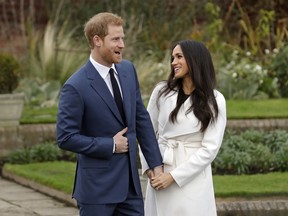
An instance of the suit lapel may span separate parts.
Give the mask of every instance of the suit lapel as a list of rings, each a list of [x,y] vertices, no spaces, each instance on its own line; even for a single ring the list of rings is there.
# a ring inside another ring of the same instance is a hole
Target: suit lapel
[[[91,86],[98,94],[107,105],[112,112],[121,123],[123,124],[123,122],[120,114],[116,104],[105,82],[98,72],[94,67],[90,61],[88,61],[86,65],[86,68],[87,78],[91,80]]]

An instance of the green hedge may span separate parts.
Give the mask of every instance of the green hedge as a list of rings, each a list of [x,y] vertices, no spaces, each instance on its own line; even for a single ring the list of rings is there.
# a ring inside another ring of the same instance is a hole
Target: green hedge
[[[72,161],[76,161],[76,154],[66,151],[60,149],[55,143],[51,142],[46,142],[30,147],[26,147],[19,149],[13,151],[7,156],[6,161],[11,164],[26,164],[38,162],[44,162],[61,160]]]
[[[226,130],[222,145],[216,158],[212,164],[213,174],[244,174],[265,173],[279,171],[288,171],[288,132],[283,130],[276,130],[268,132],[267,131],[249,130],[243,132],[237,133],[234,131]],[[76,161],[76,155],[71,152],[60,150],[55,143],[46,142],[46,143],[36,145],[32,147],[19,149],[11,152],[6,161],[12,164],[22,164],[35,162],[54,161],[59,160]]]
[[[242,174],[265,173],[275,171],[288,171],[288,135],[287,131],[281,130],[269,131],[271,132],[255,130],[247,130],[238,134],[235,132],[227,130],[224,137],[222,145],[216,158],[212,165],[213,172],[219,174]]]

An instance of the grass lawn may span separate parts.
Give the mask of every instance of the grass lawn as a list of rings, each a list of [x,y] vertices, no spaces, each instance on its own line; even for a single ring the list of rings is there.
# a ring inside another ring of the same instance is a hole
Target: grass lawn
[[[269,196],[274,196],[281,195],[288,196],[288,172],[274,172],[272,173],[263,174],[247,175],[228,175],[220,176],[218,175],[214,176],[214,181],[215,193],[217,197],[239,197],[237,196],[246,197]]]
[[[274,173],[250,175],[245,175],[233,176],[235,175],[214,176],[214,184],[216,197],[247,197],[270,196],[281,195],[288,196],[288,172],[281,173]],[[71,193],[73,185],[75,168],[75,163],[71,162],[58,161],[56,162],[32,163],[32,164],[19,165],[5,164],[4,168],[5,170],[15,174],[37,182],[50,187],[69,193]]]
[[[54,161],[56,162],[52,162],[34,163],[21,165],[17,164],[5,164],[3,168],[4,169],[16,175],[32,180],[36,182],[55,189],[66,192],[70,194],[73,188],[74,176],[76,164],[72,162],[58,161]]]
[[[24,106],[20,121],[21,124],[46,123],[55,123],[56,121],[56,117],[58,109],[57,107],[47,107],[43,108],[28,106]]]
[[[227,103],[227,115],[228,119],[252,119],[279,118],[288,118],[288,99],[268,99],[266,100],[228,100]]]
[[[265,100],[227,100],[227,115],[228,119],[239,119],[276,118],[288,118],[288,99],[269,99]],[[40,108],[24,106],[24,109],[20,120],[21,124],[42,123],[56,123],[57,107]]]

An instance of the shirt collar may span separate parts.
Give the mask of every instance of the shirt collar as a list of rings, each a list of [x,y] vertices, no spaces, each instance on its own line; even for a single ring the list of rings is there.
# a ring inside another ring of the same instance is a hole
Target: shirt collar
[[[90,56],[89,60],[90,60],[92,64],[99,73],[102,78],[105,79],[107,76],[109,72],[110,68],[99,63],[94,60],[91,55]],[[118,73],[115,68],[115,64],[112,64],[111,69],[112,67],[117,75],[118,75]]]

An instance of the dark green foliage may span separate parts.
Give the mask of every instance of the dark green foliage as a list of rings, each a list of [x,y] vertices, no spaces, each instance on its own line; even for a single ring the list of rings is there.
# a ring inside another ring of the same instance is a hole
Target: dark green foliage
[[[61,154],[60,159],[63,160],[67,161],[76,162],[76,154],[73,152],[62,150],[61,149]]]
[[[277,171],[288,171],[288,132],[283,130],[266,131],[249,130],[239,133],[233,131],[227,130],[224,137],[222,145],[216,158],[212,164],[213,174],[246,174],[265,173]],[[62,150],[53,142],[47,142],[45,143],[39,144],[32,147],[20,149],[12,152],[7,158],[7,162],[14,164],[24,164],[34,162],[40,162],[62,160],[76,162],[76,154],[74,153]],[[140,168],[140,162],[138,159],[138,167]]]
[[[271,68],[275,73],[275,75],[278,79],[277,80],[279,87],[280,93],[282,97],[288,97],[288,45],[287,45],[283,47],[272,61]]]
[[[11,152],[8,156],[6,161],[12,164],[25,164],[35,162],[43,162],[60,160],[75,161],[76,161],[76,156],[74,153],[65,151],[60,149],[59,148],[55,143],[49,142],[44,142],[46,143],[38,144],[32,147],[28,147],[21,149],[16,150]]]
[[[277,131],[276,133],[269,136],[269,134],[266,135],[267,139],[266,138],[267,142],[266,144],[270,146],[272,153],[273,151],[274,156],[271,161],[272,165],[275,168],[273,169],[277,169],[280,171],[287,171],[288,169],[288,133],[285,131]]]
[[[265,131],[248,130],[237,134],[231,131],[226,131],[222,145],[217,156],[212,165],[214,174],[242,174],[265,173],[273,171],[288,171],[288,134],[285,130]]]
[[[53,161],[57,160],[61,153],[60,150],[56,144],[50,143],[47,142],[42,144],[36,145],[32,148],[31,147],[31,152],[33,160],[36,162]]]
[[[19,75],[18,71],[19,67],[19,64],[15,58],[11,55],[5,54],[1,54],[0,52],[0,94],[4,94],[11,93],[16,89],[19,83]]]
[[[240,174],[241,173],[246,173],[248,170],[249,165],[251,160],[251,156],[246,152],[247,148],[250,144],[242,137],[237,135],[230,131],[227,131],[224,138],[222,145],[216,158],[213,163],[213,166],[214,172],[219,173],[226,173],[224,174],[236,173]]]
[[[61,5],[58,1],[47,1],[47,8],[49,12],[49,19],[55,19],[55,14],[61,7],[61,13],[59,13],[58,21],[62,26],[64,22],[71,29],[77,27],[77,31],[75,33],[75,37],[83,43],[86,43],[83,33],[83,24],[92,16],[100,12],[106,11],[118,14],[125,20],[126,51],[125,52],[126,58],[137,58],[141,54],[145,54],[149,55],[152,51],[157,58],[161,59],[164,51],[170,48],[172,42],[174,41],[191,37],[191,33],[195,22],[197,23],[198,18],[201,22],[204,17],[203,12],[203,8],[207,1],[194,1],[192,2],[187,0],[175,1],[151,1],[153,0],[139,1],[130,0],[122,1],[114,1],[111,5],[111,1],[103,0],[94,1],[86,0],[77,1],[77,3],[72,6],[70,1],[61,1]],[[73,19],[73,17],[77,17],[77,19]]]
[[[25,164],[30,163],[34,160],[32,160],[32,156],[31,152],[29,148],[22,148],[24,149],[19,149],[12,152],[8,155],[7,160],[8,163],[17,164]]]

